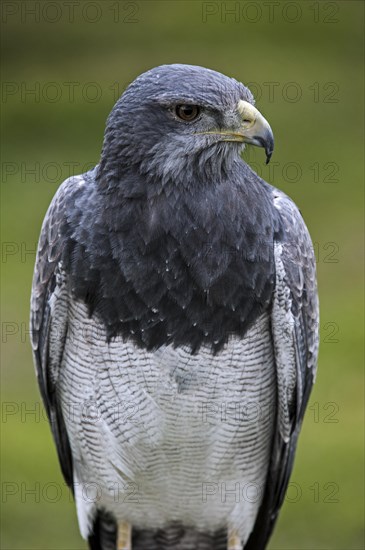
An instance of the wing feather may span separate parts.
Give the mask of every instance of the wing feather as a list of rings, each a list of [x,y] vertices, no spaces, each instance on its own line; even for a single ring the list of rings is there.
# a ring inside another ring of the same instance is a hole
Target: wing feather
[[[68,438],[57,393],[57,380],[63,354],[64,345],[67,333],[67,297],[64,288],[61,257],[67,242],[67,211],[73,204],[83,182],[82,175],[67,179],[60,187],[51,203],[44,220],[40,236],[34,273],[31,298],[31,316],[30,320],[31,338],[37,377],[40,390],[50,423],[62,471],[68,485],[72,488],[72,457]]]
[[[277,377],[278,410],[269,471],[263,499],[253,530],[244,550],[260,550],[265,548],[274,526],[285,495],[292,469],[298,437],[312,386],[315,378],[318,350],[318,324],[319,320],[315,257],[311,240],[307,229],[299,211],[293,202],[282,192],[274,190],[273,201],[280,214],[283,231],[282,238],[275,245],[276,283],[271,316],[272,335],[275,354]]]

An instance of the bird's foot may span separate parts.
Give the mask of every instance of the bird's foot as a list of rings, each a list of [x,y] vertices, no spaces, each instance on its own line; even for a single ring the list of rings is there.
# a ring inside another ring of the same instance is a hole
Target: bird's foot
[[[236,531],[231,531],[228,537],[228,541],[227,550],[243,550],[243,546],[241,542],[241,540]]]
[[[126,522],[120,522],[118,525],[118,538],[117,549],[120,550],[132,550],[132,528],[130,524]]]

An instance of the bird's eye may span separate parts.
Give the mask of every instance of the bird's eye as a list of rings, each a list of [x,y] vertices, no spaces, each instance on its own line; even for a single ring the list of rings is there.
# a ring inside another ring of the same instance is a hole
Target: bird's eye
[[[177,105],[175,109],[175,112],[178,118],[188,122],[195,120],[198,116],[200,112],[200,108],[196,105],[191,105],[188,104],[184,105]]]

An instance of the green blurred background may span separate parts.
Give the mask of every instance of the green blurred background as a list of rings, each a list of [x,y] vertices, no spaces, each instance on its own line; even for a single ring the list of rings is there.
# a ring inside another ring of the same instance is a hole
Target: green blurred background
[[[363,309],[362,292],[363,238],[362,197],[363,165],[363,1],[309,2],[122,2],[105,0],[100,2],[2,2],[2,28],[3,84],[2,109],[2,357],[2,486],[1,549],[85,549],[78,531],[74,505],[63,483],[48,426],[42,415],[34,374],[28,334],[29,298],[34,260],[34,250],[45,211],[59,184],[71,173],[79,173],[98,162],[105,121],[119,92],[140,73],[159,64],[175,62],[190,63],[213,68],[251,85],[259,108],[273,127],[277,145],[270,167],[265,167],[263,150],[251,149],[244,156],[263,177],[289,194],[298,204],[308,224],[316,248],[321,306],[321,345],[318,376],[302,432],[290,488],[269,550],[364,549],[363,518],[364,487],[363,468]]]

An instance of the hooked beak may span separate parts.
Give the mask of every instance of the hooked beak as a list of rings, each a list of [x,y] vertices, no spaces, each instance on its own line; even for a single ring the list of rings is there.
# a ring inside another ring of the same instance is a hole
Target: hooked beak
[[[269,124],[259,111],[252,105],[246,101],[240,100],[237,107],[243,121],[242,126],[237,135],[242,137],[244,142],[257,146],[265,148],[266,158],[266,164],[268,164],[272,155],[274,147],[274,140],[273,133]]]
[[[274,147],[274,140],[273,133],[269,124],[259,111],[253,106],[253,105],[241,99],[236,106],[242,120],[241,126],[236,130],[205,132],[202,133],[206,134],[212,134],[222,136],[221,141],[242,142],[265,148],[266,158],[266,164],[268,164],[272,155]]]

